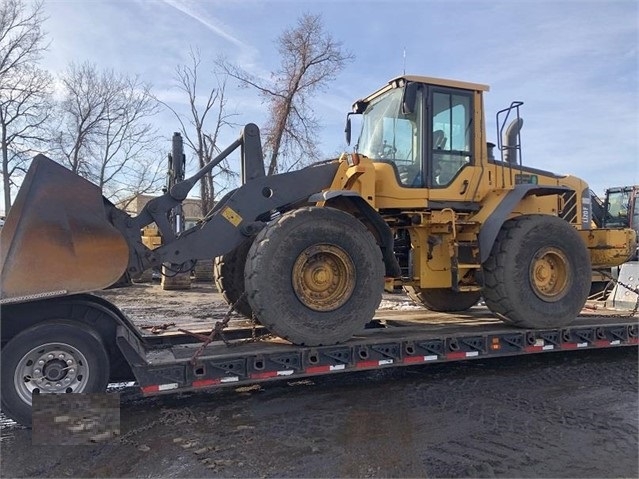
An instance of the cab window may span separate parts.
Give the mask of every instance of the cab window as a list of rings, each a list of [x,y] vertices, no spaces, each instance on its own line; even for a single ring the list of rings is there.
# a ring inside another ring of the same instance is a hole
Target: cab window
[[[362,131],[358,142],[357,151],[374,161],[387,163],[393,165],[398,181],[403,187],[423,187],[424,183],[422,167],[422,140],[421,121],[422,109],[421,90],[417,91],[416,107],[412,113],[404,114],[401,109],[403,90],[398,88],[391,91],[372,102],[366,109],[363,115]]]
[[[471,162],[471,143],[472,99],[469,94],[442,92],[435,91],[433,95],[431,143],[433,165],[431,182],[433,186],[445,186],[451,183],[460,170]]]

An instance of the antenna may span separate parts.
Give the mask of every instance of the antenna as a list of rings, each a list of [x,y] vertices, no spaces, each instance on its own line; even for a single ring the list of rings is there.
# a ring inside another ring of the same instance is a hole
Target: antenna
[[[403,53],[403,75],[407,74],[406,73],[406,49],[404,46]]]

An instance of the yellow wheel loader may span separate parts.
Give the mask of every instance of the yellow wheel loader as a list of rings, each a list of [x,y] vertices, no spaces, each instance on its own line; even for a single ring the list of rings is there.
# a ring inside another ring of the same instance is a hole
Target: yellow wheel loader
[[[152,201],[135,218],[119,210],[102,196],[99,188],[40,154],[34,160],[1,232],[2,304],[8,305],[98,290],[112,285],[125,271],[133,275],[168,262],[178,271],[188,270],[195,260],[218,257],[218,283],[229,301],[245,300],[242,313],[251,315],[274,333],[300,345],[327,345],[347,341],[371,320],[386,287],[402,286],[412,299],[432,310],[449,312],[467,310],[483,297],[488,307],[507,323],[526,328],[557,327],[571,322],[581,311],[589,291],[591,269],[621,264],[635,251],[636,235],[631,229],[591,229],[590,191],[584,180],[524,166],[520,146],[520,101],[497,113],[497,145],[487,142],[483,103],[484,85],[416,76],[401,76],[354,104],[352,114],[361,115],[362,128],[353,153],[297,171],[265,177],[258,127],[249,123],[240,137],[205,168]],[[236,149],[241,148],[243,185],[227,194],[201,223],[175,235],[168,217],[202,176]],[[151,250],[141,242],[140,231],[154,221],[163,236],[163,245]],[[348,115],[346,132],[350,139],[351,121]]]

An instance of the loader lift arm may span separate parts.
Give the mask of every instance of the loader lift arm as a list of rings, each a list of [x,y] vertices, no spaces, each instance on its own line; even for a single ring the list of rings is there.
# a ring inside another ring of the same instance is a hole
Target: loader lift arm
[[[149,201],[138,215],[132,218],[113,207],[110,212],[111,220],[125,236],[130,247],[130,256],[128,270],[129,274],[138,274],[151,266],[159,266],[162,260],[155,255],[150,254],[148,249],[138,241],[139,237],[139,231],[153,222],[157,225],[166,245],[176,240],[176,235],[169,221],[169,213],[183,202],[196,183],[237,149],[241,146],[242,178],[244,184],[249,180],[265,177],[259,129],[255,124],[247,124],[239,137],[216,157],[192,176],[175,184],[163,195]]]
[[[265,176],[259,129],[255,124],[248,124],[244,128],[240,137],[208,164],[192,176],[176,184],[165,194],[150,201],[137,217],[129,218],[117,213],[113,218],[113,223],[124,235],[130,247],[129,273],[134,274],[167,262],[179,265],[192,260],[212,258],[224,254],[261,230],[272,214],[294,204],[306,203],[311,195],[329,187],[337,170],[337,161],[279,175]],[[167,217],[170,210],[182,202],[196,183],[209,171],[235,151],[241,146],[242,176],[244,184],[226,195],[200,223],[181,234],[174,235]],[[155,221],[165,240],[163,246],[154,250],[147,249],[139,240],[140,229]]]

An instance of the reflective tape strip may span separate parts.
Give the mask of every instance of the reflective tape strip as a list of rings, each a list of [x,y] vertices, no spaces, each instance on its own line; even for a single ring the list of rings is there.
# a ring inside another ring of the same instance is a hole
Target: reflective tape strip
[[[551,344],[547,344],[549,345],[541,345],[529,346],[523,349],[527,352],[538,352],[548,350],[552,350],[556,347],[555,346]],[[564,344],[568,344],[570,343],[566,343]]]
[[[438,357],[437,355],[430,355],[426,356],[410,356],[403,358],[403,362],[407,364],[421,363],[424,362],[431,361],[435,361],[439,358]]]
[[[179,387],[178,383],[170,383],[166,384],[163,384],[158,386],[158,390],[160,391],[176,389]]]
[[[293,375],[295,371],[293,370],[284,370],[280,371],[271,371],[255,373],[252,373],[250,377],[254,379],[262,379],[280,376],[286,376]]]
[[[362,361],[357,363],[356,366],[358,368],[367,368],[380,366],[385,365],[393,364],[395,360],[391,359],[382,359],[384,360],[380,360]]]
[[[471,357],[475,357],[479,355],[479,351],[473,351],[467,352],[462,351],[458,352],[452,352],[447,354],[446,357],[448,359],[462,359]]]
[[[204,380],[199,380],[193,381],[192,386],[197,388],[200,387],[205,387],[215,385],[220,383],[220,379],[202,379]]]
[[[178,389],[179,386],[178,383],[167,383],[169,384],[156,385],[146,386],[141,388],[142,392],[145,393],[149,393],[169,390]]]
[[[223,383],[238,382],[240,378],[237,376],[231,376],[227,377],[212,379],[205,379],[193,381],[192,387],[204,387],[216,385]]]
[[[234,382],[238,382],[240,378],[237,376],[227,376],[229,377],[224,377],[220,379],[220,382],[223,383]]]
[[[606,340],[599,340],[592,343],[596,346],[599,347],[604,347],[620,345],[622,341],[618,340],[614,340],[610,341]]]
[[[312,366],[308,368],[307,368],[305,372],[311,374],[328,372],[341,370],[345,370],[345,366],[344,364],[340,364],[338,365],[332,365]]]

